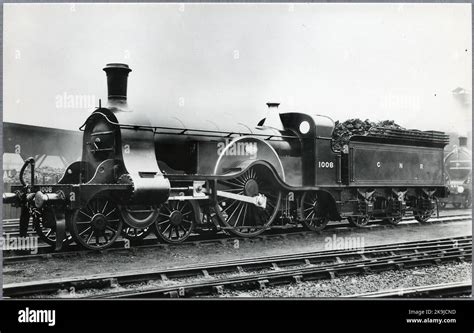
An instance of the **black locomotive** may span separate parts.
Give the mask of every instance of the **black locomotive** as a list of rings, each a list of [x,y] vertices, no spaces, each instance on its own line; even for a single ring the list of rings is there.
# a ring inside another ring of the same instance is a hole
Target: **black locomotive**
[[[440,207],[445,208],[449,203],[455,208],[470,208],[472,205],[472,186],[471,182],[472,174],[472,156],[467,147],[467,137],[459,137],[459,146],[455,147],[452,151],[447,154],[444,160],[445,164],[445,172],[449,186],[450,192],[448,197],[440,199]]]
[[[153,226],[160,237],[167,242],[181,242],[193,232],[222,230],[242,236],[254,236],[268,229],[302,224],[311,230],[322,230],[330,220],[348,219],[351,224],[363,226],[372,218],[380,218],[396,225],[409,210],[420,223],[428,220],[436,208],[436,199],[447,195],[443,162],[443,150],[449,139],[443,132],[407,130],[372,131],[370,135],[352,137],[340,151],[334,151],[331,144],[334,122],[326,116],[293,112],[278,113],[278,103],[268,103],[268,115],[255,126],[238,123],[224,128],[211,120],[189,127],[178,118],[162,119],[156,109],[136,110],[127,104],[127,78],[131,70],[126,64],[107,64],[108,101],[106,107],[99,104],[80,129],[84,131],[82,160],[71,164],[57,185],[34,184],[34,176],[29,183],[23,179],[28,165],[34,175],[34,159],[27,160],[21,171],[22,185],[3,195],[3,202],[20,206],[22,210],[21,221],[27,221],[32,217],[37,231],[48,230],[59,249],[68,234],[78,243],[89,249],[101,249],[110,246],[125,228],[138,235]]]

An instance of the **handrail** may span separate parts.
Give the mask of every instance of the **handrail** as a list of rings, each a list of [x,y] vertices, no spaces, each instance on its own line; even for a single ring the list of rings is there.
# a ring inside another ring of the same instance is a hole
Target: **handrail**
[[[30,158],[26,159],[20,171],[19,178],[20,181],[23,186],[27,186],[23,178],[26,167],[31,164],[31,184],[29,185],[33,186],[34,184],[34,180],[35,174],[34,170],[35,164],[35,159],[32,157],[28,157]]]
[[[213,130],[191,129],[171,127],[161,126],[134,125],[130,124],[121,124],[113,121],[108,118],[106,114],[97,111],[92,114],[95,115],[99,115],[103,117],[107,122],[120,128],[139,129],[153,130],[156,134],[157,133],[168,135],[183,135],[187,133],[187,135],[202,136],[229,137],[233,135],[244,136],[248,135],[265,138],[269,140],[273,138],[298,139],[298,136],[283,135],[267,134],[249,133],[237,132],[221,131]],[[179,131],[178,133],[164,132],[158,132],[158,130],[166,130]],[[84,131],[85,122],[79,129],[80,131]],[[206,133],[208,134],[189,134],[189,132]]]

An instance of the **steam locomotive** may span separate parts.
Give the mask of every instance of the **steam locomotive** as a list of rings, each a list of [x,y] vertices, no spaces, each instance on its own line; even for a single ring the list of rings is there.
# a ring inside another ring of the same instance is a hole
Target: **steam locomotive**
[[[439,201],[441,207],[444,208],[450,203],[454,208],[470,208],[472,205],[472,193],[471,181],[472,175],[472,157],[470,152],[467,147],[467,137],[459,137],[459,146],[455,147],[451,152],[447,154],[444,160],[445,162],[445,171],[450,191],[449,196],[445,198],[441,198]]]
[[[176,118],[164,119],[152,110],[135,110],[127,104],[127,79],[131,70],[127,64],[112,63],[103,68],[107,75],[108,95],[107,105],[96,108],[80,128],[84,132],[82,159],[69,165],[60,181],[54,185],[34,184],[34,159],[28,159],[20,172],[21,184],[3,195],[3,202],[21,207],[20,223],[32,220],[38,233],[49,232],[58,250],[69,236],[87,249],[103,249],[112,245],[124,228],[140,233],[151,228],[165,241],[174,243],[184,241],[191,233],[221,230],[240,236],[255,236],[269,229],[300,225],[315,231],[322,230],[330,220],[346,219],[355,226],[363,226],[372,218],[384,219],[388,223],[397,224],[407,212],[411,212],[419,222],[425,222],[434,214],[437,199],[447,196],[443,163],[443,149],[450,139],[443,132],[393,129],[373,132],[369,135],[352,137],[340,150],[332,150],[333,121],[327,116],[294,112],[279,113],[277,103],[268,103],[268,114],[255,126],[240,123],[226,124],[225,128],[210,120],[191,126]],[[31,170],[31,181],[24,179],[28,166]]]

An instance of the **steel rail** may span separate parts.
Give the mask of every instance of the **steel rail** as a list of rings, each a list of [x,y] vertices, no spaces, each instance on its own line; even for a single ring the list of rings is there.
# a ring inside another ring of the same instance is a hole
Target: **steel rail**
[[[86,255],[86,254],[116,252],[121,251],[136,251],[140,249],[159,248],[166,248],[192,244],[198,246],[202,244],[215,243],[231,243],[236,241],[259,240],[265,240],[290,236],[297,236],[313,234],[314,232],[300,229],[302,228],[294,227],[288,228],[275,229],[268,233],[251,238],[240,237],[223,234],[216,234],[204,239],[197,235],[193,236],[185,242],[176,244],[158,243],[158,239],[146,239],[138,241],[146,244],[127,247],[125,247],[125,240],[117,240],[112,247],[101,251],[81,249],[78,245],[70,245],[66,250],[58,252],[47,245],[38,248],[38,253],[34,254],[15,255],[11,255],[19,250],[3,250],[3,264],[5,265],[23,262],[34,262],[51,259]],[[378,230],[382,228],[395,228],[411,225],[410,220],[413,224],[426,225],[441,223],[447,223],[472,219],[472,215],[456,215],[452,216],[441,217],[430,222],[424,223],[420,223],[412,219],[408,219],[395,226],[385,224],[381,224],[375,221],[371,221],[370,224],[362,228],[343,224],[336,224],[330,225],[319,234],[322,234],[337,231],[343,233],[351,232],[355,230]]]
[[[4,296],[15,297],[54,292],[61,289],[67,289],[102,288],[114,285],[124,285],[148,281],[160,281],[164,282],[173,279],[206,277],[226,273],[239,273],[258,270],[272,270],[297,266],[296,272],[322,271],[327,273],[345,267],[364,267],[385,261],[399,268],[403,267],[407,261],[412,263],[414,259],[430,259],[433,255],[440,260],[454,256],[458,258],[470,258],[472,247],[472,236],[429,240],[424,241],[371,246],[364,249],[341,250],[310,252],[276,256],[241,259],[216,263],[209,263],[164,270],[135,271],[117,274],[107,274],[48,280],[43,281],[16,283],[4,285]],[[295,275],[295,269],[290,269],[285,271],[290,277]],[[360,259],[344,263],[343,259],[353,259],[358,258]],[[262,274],[257,274],[255,278],[259,279]]]
[[[425,254],[417,253],[396,258],[392,257],[388,258],[369,260],[361,262],[342,263],[324,267],[295,269],[265,273],[254,274],[250,276],[246,276],[209,281],[162,287],[152,288],[148,290],[131,290],[105,293],[91,298],[145,298],[168,297],[179,297],[202,296],[222,293],[224,288],[249,290],[250,289],[262,289],[272,286],[324,279],[331,279],[338,275],[363,274],[373,272],[379,272],[394,269],[416,267],[421,265],[436,264],[444,262],[468,258],[472,256],[472,250],[460,251],[452,250],[453,254],[446,254],[446,251],[436,252]]]

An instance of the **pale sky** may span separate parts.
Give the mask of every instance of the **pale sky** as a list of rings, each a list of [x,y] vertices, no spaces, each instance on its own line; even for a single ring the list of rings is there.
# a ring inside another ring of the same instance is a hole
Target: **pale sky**
[[[468,4],[156,4],[4,4],[4,121],[76,130],[93,110],[86,105],[62,106],[60,102],[69,96],[85,96],[98,106],[98,98],[106,99],[106,78],[102,69],[107,62],[124,62],[131,66],[128,94],[130,105],[166,117],[172,114],[191,122],[194,117],[209,118],[218,123],[220,117],[231,115],[233,119],[253,125],[266,114],[266,102],[280,102],[282,111],[298,111],[327,115],[336,120],[355,118],[378,120],[391,119],[406,127],[433,130],[455,131],[464,134],[471,129],[471,106],[459,107],[452,94],[453,89],[460,87],[472,92],[471,8]]]

